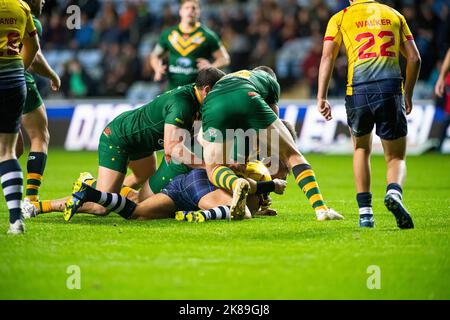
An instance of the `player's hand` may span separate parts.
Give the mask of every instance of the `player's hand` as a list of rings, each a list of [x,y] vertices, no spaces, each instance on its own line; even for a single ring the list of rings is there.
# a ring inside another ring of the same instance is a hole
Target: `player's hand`
[[[406,113],[408,116],[411,112],[413,107],[412,98],[412,97],[405,96],[405,105]]]
[[[272,200],[269,194],[262,194],[264,195],[260,195],[260,207],[263,209],[269,208],[272,204]]]
[[[443,97],[445,89],[445,79],[442,79],[440,76],[435,86],[435,94],[439,97]]]
[[[164,75],[166,74],[167,66],[161,63],[155,70],[154,81],[159,82],[157,81],[161,81]]]
[[[322,99],[318,99],[317,104],[318,110],[327,121],[330,121],[332,118],[331,106],[328,100]]]
[[[57,91],[59,90],[61,85],[61,81],[58,75],[56,74],[55,73],[54,78],[53,76],[51,80],[50,78],[51,88],[53,91]]]
[[[278,194],[283,194],[285,191],[287,184],[288,183],[284,180],[278,179],[274,179],[273,181],[275,184],[275,188],[274,192]]]
[[[277,216],[277,211],[275,209],[267,208],[266,209],[262,209],[256,212],[255,215],[258,216]]]
[[[197,68],[200,70],[208,68],[212,66],[212,65],[209,61],[209,60],[201,58],[199,58],[196,60],[197,64]]]

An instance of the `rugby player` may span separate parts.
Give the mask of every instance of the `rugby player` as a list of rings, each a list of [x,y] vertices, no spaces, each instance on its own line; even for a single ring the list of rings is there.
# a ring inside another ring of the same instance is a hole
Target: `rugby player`
[[[176,88],[177,86],[184,85],[194,82],[199,71],[209,67],[221,68],[229,65],[230,61],[229,55],[216,34],[211,30],[199,22],[200,14],[200,5],[198,0],[182,0],[179,12],[181,20],[179,24],[162,31],[159,42],[154,49],[150,56],[150,63],[155,72],[154,77],[154,81],[160,81],[167,72],[167,75],[170,89]],[[167,52],[169,57],[168,66],[164,64],[162,58]]]
[[[268,132],[277,132],[279,139],[278,144],[279,152],[278,157],[280,162],[287,163],[289,168],[293,172],[296,182],[305,194],[314,210],[318,221],[342,219],[343,217],[325,204],[313,171],[304,157],[297,149],[295,143],[288,130],[277,116],[280,87],[276,79],[276,74],[268,67],[262,66],[251,70],[244,70],[224,76],[214,87],[205,100],[202,109],[203,140],[202,142],[207,173],[210,180],[214,185],[230,192],[246,194],[250,187],[248,181],[239,178],[227,164],[228,159],[224,159],[223,155],[228,155],[233,145],[232,141],[227,141],[227,129],[241,129],[245,131],[251,129],[258,131],[264,128]],[[266,141],[259,141],[260,145],[265,145],[266,149],[270,151],[270,144]]]
[[[78,180],[75,186],[73,196],[78,200],[72,209],[73,215],[84,202],[94,202],[103,206],[106,212],[113,211],[127,219],[137,219],[141,220],[171,218],[177,213],[177,220],[185,220],[199,222],[207,220],[239,218],[241,216],[248,218],[260,208],[259,196],[261,192],[257,185],[262,182],[247,178],[245,172],[242,179],[248,179],[253,186],[252,190],[251,211],[247,206],[244,198],[237,199],[235,207],[232,205],[234,198],[229,193],[216,187],[210,182],[205,169],[193,169],[189,173],[178,175],[157,194],[137,204],[118,193],[101,192]],[[286,180],[274,179],[271,183],[273,192],[283,194],[286,187]],[[256,170],[260,172],[261,177],[267,176],[271,179],[267,168],[261,163],[250,163],[252,167],[252,172]],[[242,209],[242,214],[237,212]]]
[[[10,234],[19,234],[25,231],[21,213],[21,203],[23,191],[23,174],[15,153],[21,116],[27,95],[24,72],[32,63],[39,48],[39,42],[37,36],[37,31],[32,18],[30,8],[24,1],[12,0],[3,0],[1,4],[0,17],[0,173],[2,187],[9,213],[10,226],[8,232]],[[23,43],[22,54],[20,52],[20,44]]]
[[[48,122],[44,104],[32,74],[26,70],[25,75],[27,90],[27,96],[23,112],[22,124],[31,141],[31,145],[27,163],[27,177],[26,192],[24,201],[39,201],[38,194],[46,164],[47,159],[49,139]],[[51,80],[51,90],[58,91],[61,84],[60,78],[56,73],[49,65],[41,50],[39,50],[30,68],[34,72]],[[33,21],[37,30],[38,36],[42,38],[42,26],[38,18],[41,14],[45,0],[25,0],[31,9]],[[20,133],[16,149],[17,157],[20,157],[23,152],[23,139]]]
[[[128,166],[143,183],[156,172],[156,156],[153,152],[164,149],[166,162],[170,163],[174,148],[179,144],[180,140],[186,130],[190,131],[204,99],[213,86],[225,74],[217,68],[211,67],[200,71],[195,84],[189,84],[167,92],[157,97],[149,103],[137,109],[126,112],[115,118],[104,130],[100,138],[98,150],[99,160],[99,167],[96,185],[97,190],[108,192],[120,192]],[[70,198],[66,204],[64,215],[66,222],[72,217],[72,207],[77,205],[77,198]],[[91,210],[86,208],[80,210]]]
[[[406,115],[410,113],[413,106],[412,102],[413,90],[419,74],[421,59],[410,30],[404,17],[392,8],[372,0],[350,0],[350,6],[334,15],[329,22],[324,39],[323,52],[319,73],[317,104],[319,110],[326,120],[332,120],[332,109],[327,100],[327,93],[332,70],[342,42],[345,46],[348,59],[348,80],[346,101],[347,121],[351,132],[354,149],[353,167],[356,185],[356,197],[360,213],[359,223],[360,227],[374,227],[372,204],[370,158],[372,143],[372,132],[375,124],[377,134],[381,139],[387,166],[387,186],[384,201],[386,207],[395,217],[399,228],[405,229],[414,228],[413,220],[402,202],[403,185],[406,175],[406,165],[405,161],[407,128]],[[403,84],[399,62],[400,53],[406,58],[406,78]]]

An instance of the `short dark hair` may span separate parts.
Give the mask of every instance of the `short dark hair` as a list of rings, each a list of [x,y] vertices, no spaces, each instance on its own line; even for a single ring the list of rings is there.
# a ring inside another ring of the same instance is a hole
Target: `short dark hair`
[[[202,88],[206,86],[210,86],[212,88],[218,80],[219,81],[224,75],[225,77],[225,73],[219,69],[214,67],[210,67],[199,71],[198,76],[197,74],[196,82],[195,84],[197,88]]]
[[[267,73],[271,76],[276,80],[277,80],[277,77],[273,69],[267,66],[259,66],[255,68],[254,67],[253,71],[263,71]]]

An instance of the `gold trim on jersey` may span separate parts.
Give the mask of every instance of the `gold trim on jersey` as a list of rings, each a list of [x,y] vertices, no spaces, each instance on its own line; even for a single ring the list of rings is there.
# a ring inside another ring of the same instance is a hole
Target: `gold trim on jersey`
[[[171,34],[167,37],[169,41],[175,50],[179,52],[179,55],[186,56],[199,47],[206,39],[201,31],[197,32],[185,39],[183,37],[177,30],[173,30]]]
[[[188,34],[193,32],[199,28],[201,24],[200,22],[196,22],[194,26],[189,28],[190,29],[183,29],[182,25],[181,24],[181,23],[178,25],[179,29],[182,33],[186,33]]]
[[[197,99],[200,104],[202,104],[203,100],[199,92],[197,87],[195,85],[194,88],[194,92]]]

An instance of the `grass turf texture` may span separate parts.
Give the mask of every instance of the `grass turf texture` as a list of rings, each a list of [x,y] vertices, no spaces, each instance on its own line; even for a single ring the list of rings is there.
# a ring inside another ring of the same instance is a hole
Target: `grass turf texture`
[[[200,224],[191,224],[168,220],[139,222],[125,220],[115,214],[102,218],[83,215],[75,216],[69,224],[64,221],[61,214],[53,213],[26,221],[27,233],[22,236],[11,237],[6,235],[8,217],[3,197],[0,202],[0,298],[5,299],[202,299],[450,299],[450,156],[429,155],[408,158],[408,178],[405,188],[405,202],[413,215],[416,229],[402,231],[397,229],[394,218],[383,206],[385,164],[381,157],[373,157],[373,192],[376,229],[359,229],[350,156],[309,155],[308,158],[316,172],[323,193],[329,204],[347,218],[343,221],[317,222],[304,196],[290,177],[286,196],[274,196],[274,205],[280,216],[233,222],[219,221]],[[42,198],[57,198],[67,194],[80,171],[89,170],[96,173],[96,153],[73,153],[51,150],[41,193]],[[81,270],[81,290],[70,290],[66,288],[67,268],[71,265],[78,265]],[[366,269],[371,265],[378,265],[381,271],[381,290],[368,290],[366,283],[369,276]]]

